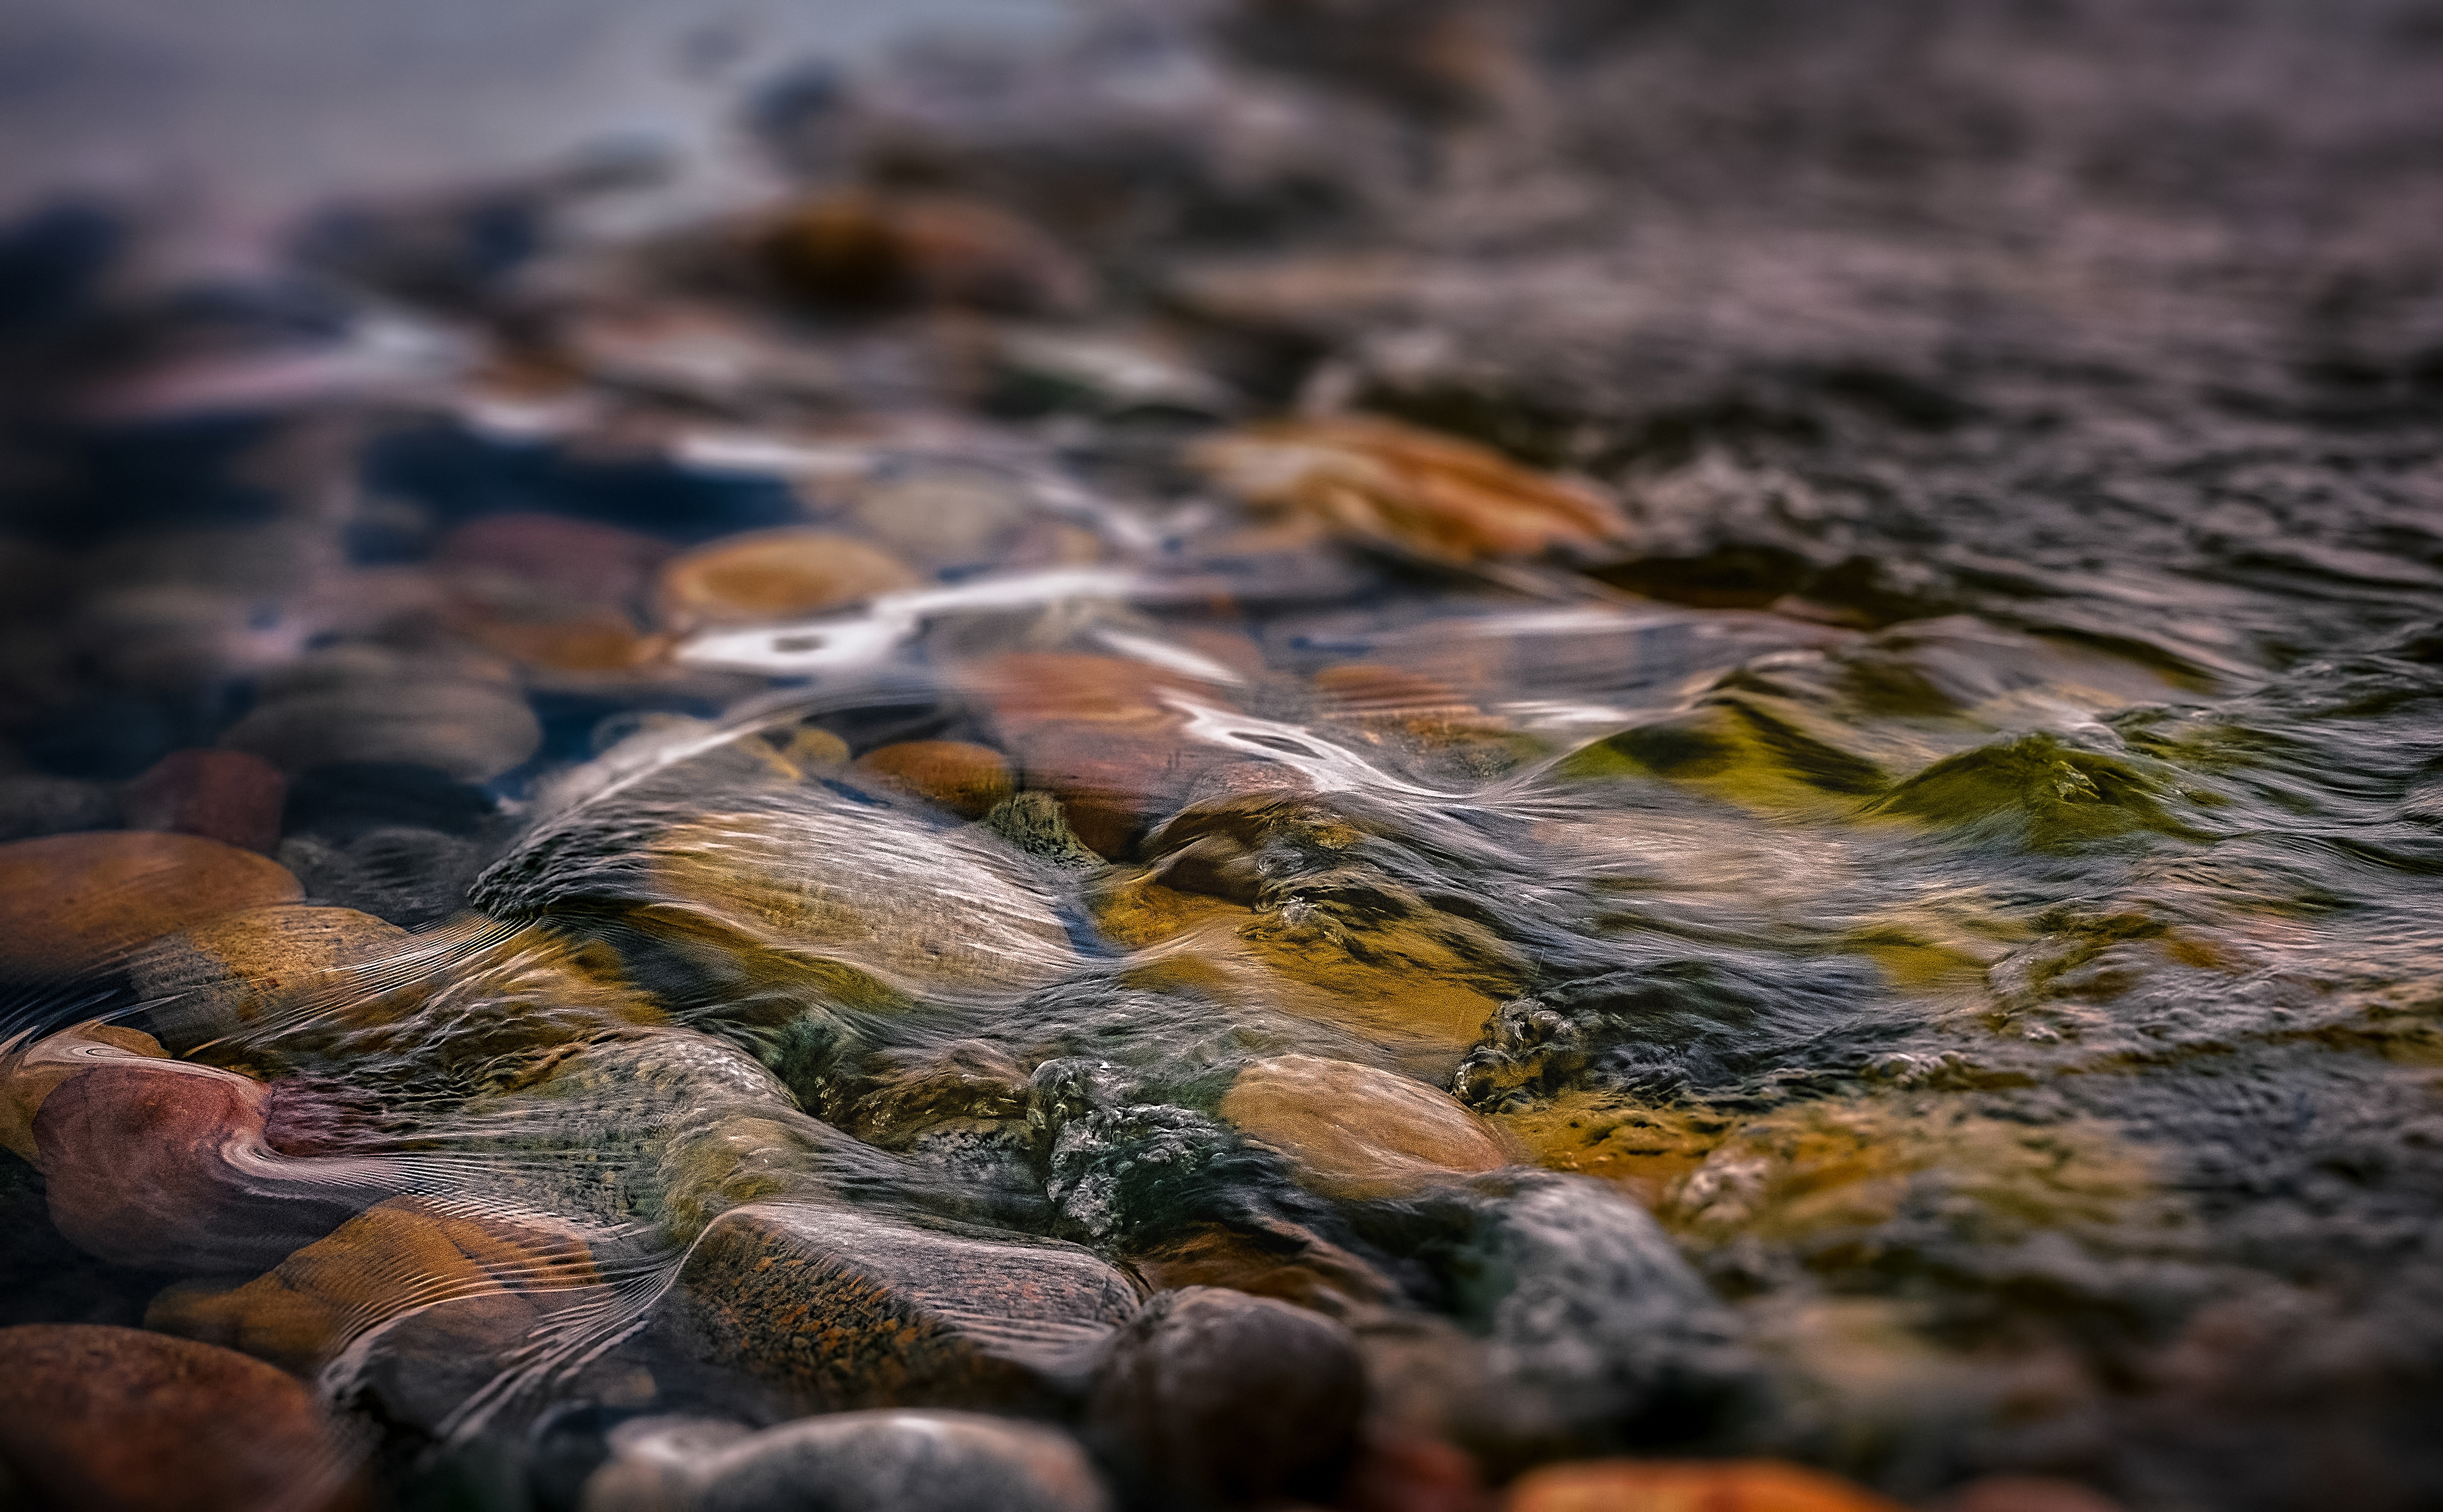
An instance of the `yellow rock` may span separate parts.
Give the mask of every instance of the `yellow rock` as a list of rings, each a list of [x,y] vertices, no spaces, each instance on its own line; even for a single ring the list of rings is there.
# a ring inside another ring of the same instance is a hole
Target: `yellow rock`
[[[872,774],[967,818],[980,818],[1011,794],[1013,785],[1008,762],[991,747],[958,741],[928,740],[894,743],[870,752],[855,762],[856,771]]]
[[[1351,1063],[1293,1054],[1254,1063],[1240,1072],[1221,1102],[1220,1114],[1248,1138],[1293,1159],[1308,1183],[1332,1194],[1357,1197],[1396,1196],[1464,1175],[1496,1170],[1511,1163],[1510,1153],[1491,1128],[1445,1093],[1406,1078]]]
[[[261,855],[197,836],[140,831],[67,833],[0,845],[0,977],[61,979],[110,966],[124,951],[163,935],[252,907],[298,902],[303,890],[289,871]]]
[[[800,528],[785,528],[730,537],[682,556],[664,566],[655,595],[663,622],[675,630],[707,625],[764,623],[809,615],[915,586],[921,579],[902,562],[870,544],[837,534]]]

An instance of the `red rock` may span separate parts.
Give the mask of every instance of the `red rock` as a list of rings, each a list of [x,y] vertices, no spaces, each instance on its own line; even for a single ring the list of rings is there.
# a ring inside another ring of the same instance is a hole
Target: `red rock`
[[[1086,1412],[1087,1433],[1146,1504],[1188,1508],[1333,1497],[1355,1453],[1366,1396],[1364,1371],[1349,1330],[1329,1320],[1289,1304],[1220,1288],[1191,1287],[1157,1295],[1118,1335],[1097,1376]]]
[[[228,1350],[137,1330],[95,1325],[41,1324],[0,1329],[0,1485],[30,1498],[33,1509],[85,1512],[318,1512],[359,1503],[349,1484],[353,1465],[302,1383],[271,1366]]]
[[[896,743],[871,751],[855,762],[855,771],[870,774],[967,818],[980,818],[1011,794],[1013,785],[1008,761],[991,747],[958,741],[928,740]]]
[[[58,835],[0,845],[0,976],[54,980],[105,968],[126,950],[159,936],[242,909],[300,901],[303,891],[290,872],[261,856],[201,836],[132,831]]]
[[[32,1133],[34,1120],[45,1099],[64,1082],[109,1060],[123,1058],[168,1059],[168,1053],[152,1035],[122,1027],[92,1022],[59,1031],[29,1046],[0,1081],[0,1143],[31,1163],[39,1158]]]
[[[1345,1512],[1483,1512],[1492,1503],[1473,1457],[1454,1446],[1430,1438],[1377,1437],[1367,1441],[1349,1475],[1337,1505]]]
[[[131,783],[122,799],[123,815],[130,829],[197,835],[248,850],[268,853],[278,845],[286,780],[282,771],[258,756],[233,750],[190,749],[171,753]]]
[[[1529,1473],[1514,1485],[1502,1504],[1504,1512],[1902,1512],[1900,1504],[1845,1480],[1804,1467],[1769,1460],[1681,1461],[1607,1460],[1552,1466]]]
[[[268,1090],[246,1078],[190,1063],[124,1057],[106,1061],[62,1082],[40,1103],[31,1130],[54,1226],[72,1243],[111,1263],[149,1268],[224,1273],[259,1271],[329,1232],[379,1194],[353,1184],[361,1168],[345,1160],[289,1160],[271,1153],[264,1137]]]

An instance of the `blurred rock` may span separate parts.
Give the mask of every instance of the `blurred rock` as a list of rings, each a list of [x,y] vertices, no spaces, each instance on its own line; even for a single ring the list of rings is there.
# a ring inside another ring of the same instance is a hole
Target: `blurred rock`
[[[295,873],[307,897],[318,903],[360,910],[410,929],[430,926],[463,909],[472,884],[495,854],[491,842],[429,829],[400,826],[370,829],[339,847],[306,835],[280,842],[277,857]]]
[[[1252,1217],[1240,1224],[1197,1224],[1151,1248],[1133,1249],[1126,1256],[1130,1266],[1159,1292],[1196,1286],[1222,1287],[1277,1300],[1339,1318],[1361,1306],[1389,1303],[1397,1293],[1392,1283],[1367,1262],[1304,1230],[1278,1220],[1261,1221]]]
[[[0,776],[0,842],[91,829],[116,828],[121,823],[119,799],[106,785],[63,777],[30,774]]]
[[[0,1492],[28,1512],[248,1512],[270,1506],[318,1512],[358,1504],[347,1484],[353,1461],[303,1384],[273,1367],[224,1349],[126,1328],[48,1323],[0,1329]]]
[[[1350,1063],[1302,1056],[1283,1056],[1252,1063],[1240,1072],[1219,1105],[1222,1116],[1246,1137],[1293,1159],[1304,1179],[1326,1193],[1347,1197],[1376,1198],[1408,1194],[1435,1183],[1502,1168],[1513,1161],[1490,1126],[1441,1090],[1402,1076]]]
[[[428,766],[463,780],[482,782],[524,762],[542,743],[542,726],[499,665],[472,659],[416,656],[369,645],[348,645],[309,653],[292,665],[263,678],[256,707],[223,736],[224,745],[264,756],[292,774],[334,763],[405,763]]]
[[[1030,500],[1017,480],[979,468],[929,467],[871,483],[858,491],[845,512],[864,530],[903,559],[937,567],[953,566],[994,560],[1004,538],[1029,517]]]
[[[1809,1468],[1770,1461],[1691,1462],[1611,1460],[1554,1466],[1530,1472],[1514,1485],[1502,1503],[1503,1512],[1901,1512],[1900,1504],[1853,1484]]]
[[[126,823],[130,829],[193,834],[266,854],[278,846],[287,781],[280,770],[260,758],[238,751],[193,749],[173,753],[133,781],[120,798]]]
[[[586,1484],[582,1512],[1107,1512],[1111,1501],[1076,1441],[1050,1427],[960,1412],[855,1412],[810,1418],[741,1437],[724,1425],[645,1418],[613,1431],[614,1459]]]
[[[0,844],[0,977],[62,979],[106,967],[129,948],[170,932],[245,908],[298,901],[302,892],[293,875],[264,857],[197,836],[115,831],[45,837]]]
[[[1288,1303],[1218,1288],[1194,1286],[1158,1294],[1120,1331],[1097,1376],[1086,1412],[1087,1432],[1136,1502],[1174,1508],[1216,1507],[1289,1499],[1331,1502],[1355,1452],[1358,1426],[1365,1411],[1365,1379],[1355,1348],[1341,1325]]]
[[[1318,519],[1348,539],[1431,561],[1456,564],[1589,549],[1618,538],[1627,529],[1616,504],[1595,486],[1528,469],[1478,444],[1389,421],[1354,415],[1253,425],[1197,444],[1191,458],[1224,488],[1258,508],[1299,513]]]
[[[434,550],[431,566],[457,592],[487,599],[548,592],[583,603],[620,606],[636,600],[657,568],[677,550],[665,540],[610,525],[554,514],[508,513],[480,517],[451,530]]]
[[[905,565],[875,547],[845,536],[810,529],[780,529],[727,537],[676,558],[663,569],[655,593],[658,615],[668,628],[683,630],[707,625],[765,623],[802,617],[916,586],[921,579]]]
[[[992,748],[959,741],[930,740],[899,743],[872,750],[854,763],[855,771],[872,775],[967,818],[980,818],[1011,795],[1012,784],[1008,762]]]
[[[2001,1474],[1982,1477],[1950,1492],[1929,1504],[1929,1512],[2121,1512],[2118,1503],[2074,1481],[2046,1476]]]
[[[1015,314],[1068,314],[1083,308],[1093,298],[1091,274],[1040,230],[983,202],[935,195],[888,195],[852,191],[818,198],[793,209],[765,231],[761,248],[767,267],[786,289],[812,301],[849,308],[886,308],[909,304],[958,305]]]

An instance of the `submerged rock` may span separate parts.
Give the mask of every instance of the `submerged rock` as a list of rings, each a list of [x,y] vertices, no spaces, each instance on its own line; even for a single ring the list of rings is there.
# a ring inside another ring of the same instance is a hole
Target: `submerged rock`
[[[46,1323],[0,1329],[0,1485],[26,1512],[227,1512],[272,1505],[319,1512],[353,1504],[352,1458],[302,1383],[273,1367],[225,1349],[129,1328]]]
[[[250,907],[296,902],[302,894],[292,874],[260,855],[201,837],[148,832],[104,832],[46,837],[0,845],[0,976],[54,980],[106,967],[129,948],[195,923]]]
[[[809,529],[786,528],[734,537],[674,558],[662,569],[655,590],[656,611],[667,628],[687,629],[707,625],[753,624],[799,618],[916,586],[920,579],[911,570],[876,547],[850,537]]]
[[[582,1512],[1107,1512],[1111,1503],[1077,1442],[1053,1428],[963,1412],[872,1411],[828,1414],[749,1433],[683,1420],[643,1419],[613,1431],[614,1459],[586,1482]]]
[[[1431,1184],[1499,1169],[1512,1162],[1496,1133],[1445,1093],[1407,1079],[1357,1065],[1290,1055],[1253,1063],[1240,1072],[1218,1106],[1222,1117],[1250,1139],[1290,1157],[1316,1189],[1341,1196],[1376,1197],[1407,1194]]]

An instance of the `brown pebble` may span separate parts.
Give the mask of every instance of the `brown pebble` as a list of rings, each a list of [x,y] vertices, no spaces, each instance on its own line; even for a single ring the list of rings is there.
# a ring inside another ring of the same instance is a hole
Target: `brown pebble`
[[[269,1365],[226,1349],[134,1329],[81,1324],[36,1324],[0,1329],[0,1467],[36,1508],[79,1512],[313,1512],[358,1504],[349,1482],[353,1466],[303,1383]]]
[[[1953,1491],[1933,1503],[1932,1512],[2122,1512],[2117,1503],[2076,1482],[2048,1476],[2001,1474],[1983,1477]]]
[[[1253,1063],[1240,1072],[1220,1104],[1221,1115],[1253,1140],[1291,1157],[1308,1184],[1335,1194],[1370,1197],[1407,1194],[1438,1181],[1496,1170],[1511,1163],[1510,1154],[1488,1126],[1446,1093],[1409,1078],[1347,1062],[1294,1054]]]
[[[268,853],[278,846],[286,776],[269,762],[243,751],[190,748],[171,753],[131,783],[122,799],[122,811],[129,829],[196,835],[252,851]]]
[[[976,201],[939,195],[885,196],[854,190],[810,200],[778,221],[764,235],[762,250],[767,267],[789,290],[818,302],[870,308],[914,303],[970,306],[1014,313],[1067,313],[1082,308],[1091,299],[1091,279],[1084,268],[1040,230],[993,207]]]
[[[1770,1460],[1648,1461],[1623,1459],[1556,1465],[1534,1471],[1515,1482],[1502,1505],[1504,1512],[1902,1512],[1900,1504],[1854,1484],[1819,1471]]]
[[[156,938],[241,909],[300,901],[302,889],[291,873],[261,855],[200,836],[144,831],[65,834],[0,845],[0,976],[56,980],[108,967],[123,951]]]
[[[1013,783],[1007,760],[990,747],[959,741],[928,740],[894,743],[870,752],[857,760],[854,767],[970,819],[983,817],[1013,792]]]
[[[720,540],[677,557],[665,567],[656,590],[657,611],[668,628],[682,630],[707,625],[765,623],[814,614],[915,586],[920,578],[904,564],[876,547],[845,536],[810,529],[785,528],[751,533]]]

